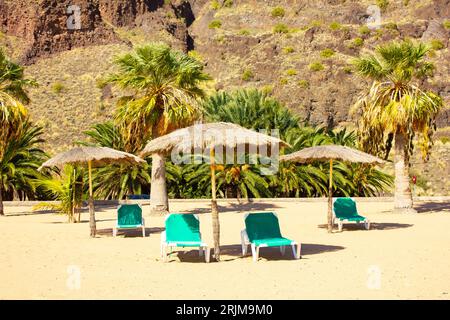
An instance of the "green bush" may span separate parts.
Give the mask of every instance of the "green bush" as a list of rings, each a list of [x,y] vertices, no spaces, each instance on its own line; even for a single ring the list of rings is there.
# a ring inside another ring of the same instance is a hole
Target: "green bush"
[[[386,29],[391,30],[398,30],[398,27],[396,23],[390,22],[384,25],[385,30]]]
[[[247,36],[251,34],[251,33],[250,31],[246,29],[243,29],[239,31],[239,35],[242,35]]]
[[[289,33],[289,29],[288,28],[285,24],[281,23],[278,24],[274,26],[276,27],[273,28],[273,32],[276,33],[282,33],[286,34]]]
[[[443,27],[447,29],[450,29],[450,20],[447,20],[443,22]]]
[[[217,0],[213,0],[213,2],[212,0],[210,6],[212,10],[216,10],[220,9],[220,4]]]
[[[63,84],[59,82],[57,82],[52,85],[52,91],[57,94],[61,93],[64,89],[65,88]]]
[[[310,85],[309,81],[305,80],[299,80],[298,84],[299,86],[300,87],[306,89],[307,89],[311,86]]]
[[[355,38],[352,42],[352,47],[359,47],[363,46],[364,42],[364,39],[363,39],[359,37]]]
[[[286,71],[286,75],[290,76],[294,76],[297,75],[297,71],[294,69],[289,69]]]
[[[354,69],[350,66],[347,66],[343,68],[343,71],[347,74],[352,74],[353,70]]]
[[[283,7],[276,7],[272,9],[271,13],[272,17],[276,18],[280,17],[284,17],[285,13],[285,11]]]
[[[293,47],[288,46],[288,47],[283,48],[283,53],[288,54],[293,53],[295,51]]]
[[[362,26],[359,29],[359,33],[362,35],[366,35],[370,34],[371,31],[370,28],[366,25]]]
[[[246,81],[250,81],[254,76],[253,72],[251,71],[253,70],[248,69],[244,70],[244,71],[242,75],[242,80]]]
[[[314,62],[310,64],[309,65],[309,69],[316,72],[319,71],[325,70],[324,69],[324,67],[322,63],[320,62]]]
[[[213,29],[219,28],[223,25],[222,24],[220,20],[214,20],[210,22],[208,26],[208,28]]]
[[[273,93],[274,87],[271,85],[266,85],[264,86],[263,86],[261,90],[262,90],[263,93],[269,95]]]
[[[376,5],[382,10],[380,11],[385,11],[389,5],[389,1],[387,0],[376,0]]]
[[[328,58],[332,57],[335,53],[336,52],[332,49],[328,48],[323,50],[322,50],[320,54],[322,58]]]
[[[287,85],[289,81],[287,80],[289,79],[284,78],[280,78],[279,83],[282,85]]]
[[[433,50],[441,50],[445,48],[445,47],[442,41],[441,41],[437,39],[434,39],[430,41],[430,44]]]
[[[229,8],[233,6],[233,0],[225,0],[223,3],[223,7]]]
[[[340,30],[342,27],[342,25],[340,23],[336,22],[332,22],[329,26],[330,29],[334,31]]]

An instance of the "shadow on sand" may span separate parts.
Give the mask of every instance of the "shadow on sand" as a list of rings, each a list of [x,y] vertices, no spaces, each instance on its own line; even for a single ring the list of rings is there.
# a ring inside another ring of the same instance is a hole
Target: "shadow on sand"
[[[413,224],[391,223],[371,223],[370,226],[370,230],[366,230],[364,227],[364,224],[349,223],[347,224],[344,223],[343,227],[343,231],[360,231],[381,230],[390,230],[408,228],[415,226]],[[318,225],[318,228],[327,229],[327,225],[325,224],[320,224],[322,225]],[[334,233],[339,233],[335,225],[333,232]]]
[[[417,211],[418,213],[433,212],[450,212],[450,202],[425,202],[423,203],[418,203],[414,205],[414,207]]]
[[[119,229],[117,233],[117,237],[131,238],[140,237],[142,238],[142,229],[138,228],[134,229]],[[107,228],[103,229],[98,229],[97,231],[97,235],[103,237],[113,237],[113,232],[112,228]],[[145,233],[146,237],[151,235],[152,234],[159,234],[165,230],[164,228],[155,227],[153,228],[145,228]]]
[[[226,206],[218,205],[219,212],[247,212],[272,209],[281,208],[275,204],[263,203],[256,203],[248,202],[243,204],[236,203],[232,203]],[[208,205],[208,208],[192,209],[187,210],[182,213],[187,213],[202,214],[211,212],[211,209]]]

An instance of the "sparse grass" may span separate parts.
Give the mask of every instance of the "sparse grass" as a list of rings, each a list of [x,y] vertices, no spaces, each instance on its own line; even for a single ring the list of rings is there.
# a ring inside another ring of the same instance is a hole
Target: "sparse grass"
[[[273,93],[274,88],[273,85],[266,85],[261,88],[261,89],[264,93],[269,95]]]
[[[329,58],[333,56],[334,56],[335,52],[333,49],[328,48],[323,50],[322,50],[320,54],[321,57],[324,58]]]
[[[324,70],[324,68],[325,68],[321,62],[317,61],[315,62],[311,62],[313,63],[309,64],[309,69],[312,71],[316,72]]]
[[[304,89],[308,89],[310,86],[310,84],[308,80],[302,79],[303,80],[299,80],[298,83],[299,87]]]
[[[279,82],[281,86],[282,85],[287,85],[289,83],[288,79],[284,78],[280,78]]]
[[[441,50],[445,48],[445,46],[441,40],[437,39],[432,39],[430,42],[430,44],[433,50]]]
[[[223,23],[219,20],[213,20],[209,23],[208,28],[211,29],[216,29],[221,28],[222,24]]]
[[[288,28],[285,24],[281,23],[279,23],[275,25],[273,29],[273,33],[280,33],[285,34],[289,33],[289,29]]]
[[[342,25],[340,23],[336,22],[331,22],[333,23],[330,23],[329,27],[332,31],[336,31],[342,29]]]
[[[323,23],[322,21],[318,20],[312,20],[310,26],[313,27],[321,27]]]
[[[447,20],[443,22],[443,27],[447,29],[450,29],[450,20]]]
[[[254,75],[252,70],[248,69],[247,69],[243,71],[241,79],[244,81],[249,81],[254,78]]]
[[[278,7],[273,8],[271,12],[271,16],[274,18],[280,18],[285,16],[285,11],[283,7],[278,6]]]

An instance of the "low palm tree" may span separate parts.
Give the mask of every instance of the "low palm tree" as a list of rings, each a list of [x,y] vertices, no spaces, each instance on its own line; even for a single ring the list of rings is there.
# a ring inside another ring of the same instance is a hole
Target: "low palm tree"
[[[15,197],[22,199],[34,199],[35,195],[35,188],[34,181],[42,177],[38,170],[41,164],[47,159],[47,155],[38,147],[43,141],[41,137],[43,132],[43,128],[35,126],[29,122],[23,122],[19,130],[20,134],[13,139],[8,141],[0,159],[0,214],[3,215],[3,197],[4,195],[11,200]]]
[[[46,198],[57,201],[58,202],[43,202],[38,204],[33,207],[33,210],[37,210],[46,209],[55,210],[57,213],[67,215],[69,223],[77,221],[75,214],[77,209],[80,210],[82,203],[84,191],[83,188],[83,170],[78,167],[71,165],[65,165],[62,171],[58,176],[50,177],[45,177],[37,180],[35,184],[46,196]],[[78,222],[80,222],[80,215],[78,215]]]
[[[395,188],[395,211],[413,211],[413,205],[409,173],[410,157],[413,152],[413,140],[416,134],[420,135],[419,143],[424,160],[428,158],[432,144],[432,135],[435,128],[435,120],[439,111],[443,106],[442,99],[436,94],[420,87],[421,82],[430,77],[434,69],[434,65],[426,60],[429,47],[421,43],[414,43],[410,41],[394,42],[378,46],[375,51],[355,59],[354,64],[359,74],[372,81],[372,85],[355,104],[353,112],[359,112],[358,131],[359,142],[364,151],[374,154],[388,156],[390,151],[392,142],[394,142]]]
[[[104,83],[111,83],[130,93],[119,100],[116,116],[116,122],[123,132],[125,140],[125,151],[130,152],[137,147],[142,147],[150,139],[164,135],[174,130],[191,124],[200,116],[198,99],[203,97],[204,93],[200,86],[211,78],[203,70],[203,64],[195,59],[164,44],[149,44],[135,49],[134,51],[118,57],[115,62],[119,69],[117,73],[110,75]],[[151,195],[153,211],[168,211],[168,201],[165,176],[165,166],[164,155],[155,153],[152,157],[152,181]]]

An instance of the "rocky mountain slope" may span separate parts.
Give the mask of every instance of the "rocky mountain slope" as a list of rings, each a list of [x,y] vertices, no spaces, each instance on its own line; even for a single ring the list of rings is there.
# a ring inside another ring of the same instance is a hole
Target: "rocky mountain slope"
[[[84,137],[82,132],[94,123],[108,119],[113,111],[116,93],[108,87],[97,87],[97,80],[113,69],[112,59],[116,54],[130,50],[132,46],[151,41],[166,42],[201,59],[214,79],[210,89],[230,89],[242,87],[258,87],[271,92],[293,110],[312,123],[333,126],[353,123],[348,110],[367,83],[353,74],[349,64],[350,59],[379,44],[394,39],[411,38],[429,42],[435,49],[430,57],[437,67],[434,78],[421,85],[431,88],[443,96],[448,107],[450,100],[449,66],[450,0],[173,0],[0,0],[0,46],[6,47],[10,55],[28,65],[27,74],[38,81],[40,86],[31,90],[32,104],[30,108],[34,119],[47,127],[48,149],[56,151]],[[439,117],[438,124],[441,129],[450,125],[450,110],[444,110]],[[379,25],[374,29],[368,28],[367,19],[377,18],[373,3],[380,7]],[[449,131],[443,129],[441,136]]]

